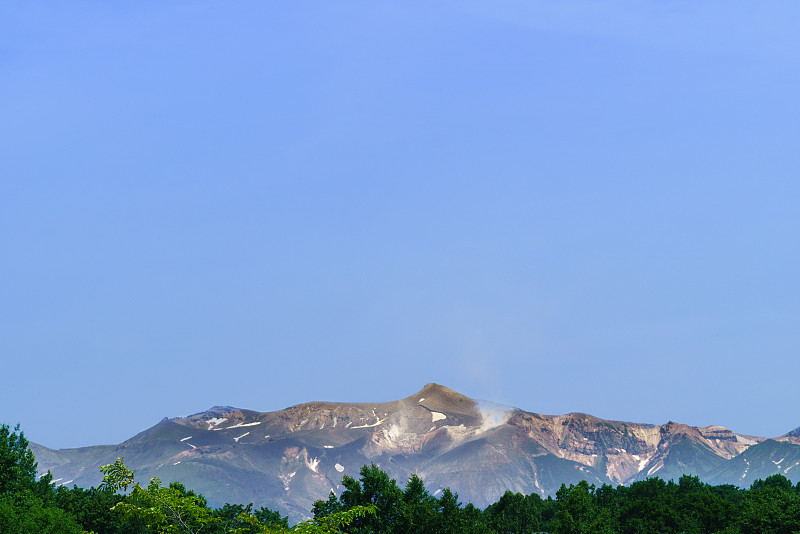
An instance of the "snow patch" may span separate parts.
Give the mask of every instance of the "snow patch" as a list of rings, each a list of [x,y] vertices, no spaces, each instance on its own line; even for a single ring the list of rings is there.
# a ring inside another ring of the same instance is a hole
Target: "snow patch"
[[[338,418],[337,417],[333,417],[333,427],[335,428],[338,422]]]
[[[227,427],[226,429],[233,429],[237,428],[255,426],[261,424],[261,422],[243,423],[242,424],[241,422],[237,424],[232,426]]]
[[[326,449],[332,449],[335,447],[331,445],[324,445],[323,447]]]
[[[182,462],[178,461],[173,464],[173,465],[177,465],[181,463]]]
[[[428,432],[430,432],[436,429],[435,425],[434,427],[433,425],[429,430]]]
[[[431,412],[432,418],[432,422],[437,422],[435,421],[446,419],[446,415],[442,413],[438,412]]]
[[[250,434],[250,432],[247,432],[243,434],[233,439],[237,442],[238,443],[240,439]]]
[[[345,468],[341,464],[337,463],[336,462],[335,466],[334,466],[337,471],[341,473],[342,472],[343,472]]]
[[[317,458],[312,458],[314,459],[306,459],[305,463],[308,468],[314,472],[318,472],[318,466],[320,462],[321,461]]]
[[[353,426],[352,429],[366,428],[373,427],[377,426],[383,423],[386,419],[377,419],[377,422],[370,424],[361,425],[357,426]]]
[[[207,430],[212,430],[216,426],[220,425],[228,420],[228,418],[211,418],[211,419],[204,421],[209,424],[209,426]]]
[[[190,443],[187,443],[187,445],[189,445],[192,449],[196,449],[197,447],[194,445]]]
[[[418,403],[422,403],[425,399],[426,398],[420,398],[418,402]]]
[[[191,439],[192,436],[189,436],[185,437],[179,440],[182,442],[186,441],[190,439]]]
[[[652,475],[656,472],[660,470],[663,466],[664,465],[655,465],[648,470],[647,475],[650,476]]]
[[[289,491],[289,484],[292,478],[295,476],[296,472],[292,472],[287,475],[280,475],[279,477],[280,479],[283,483],[286,491]]]

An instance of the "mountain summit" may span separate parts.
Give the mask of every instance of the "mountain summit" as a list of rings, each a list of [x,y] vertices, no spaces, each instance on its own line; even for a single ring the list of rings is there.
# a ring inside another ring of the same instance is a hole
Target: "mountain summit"
[[[738,434],[717,425],[700,428],[672,422],[660,425],[604,420],[586,414],[544,415],[483,401],[477,401],[433,382],[407,398],[385,403],[309,402],[270,413],[220,406],[187,417],[168,419],[118,445],[52,450],[32,443],[42,473],[51,470],[57,483],[90,486],[101,482],[99,467],[122,455],[144,480],[156,476],[165,481],[177,480],[205,495],[213,506],[229,502],[253,503],[284,511],[297,521],[309,512],[314,500],[326,498],[330,491],[338,492],[343,474],[357,477],[361,466],[374,462],[402,484],[416,472],[433,494],[448,486],[464,500],[481,507],[496,501],[506,490],[525,493],[553,494],[562,483],[575,483],[583,479],[595,484],[625,484],[651,476],[674,479],[687,472],[710,482],[747,486],[754,480],[778,472],[800,481],[800,447],[797,429],[775,440]]]

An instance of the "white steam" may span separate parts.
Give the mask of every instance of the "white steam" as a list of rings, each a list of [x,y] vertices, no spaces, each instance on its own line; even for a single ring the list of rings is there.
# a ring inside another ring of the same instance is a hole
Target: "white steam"
[[[514,408],[510,406],[500,404],[488,401],[478,400],[476,403],[481,415],[482,419],[481,425],[477,432],[485,432],[491,429],[499,426],[507,422],[510,418]]]

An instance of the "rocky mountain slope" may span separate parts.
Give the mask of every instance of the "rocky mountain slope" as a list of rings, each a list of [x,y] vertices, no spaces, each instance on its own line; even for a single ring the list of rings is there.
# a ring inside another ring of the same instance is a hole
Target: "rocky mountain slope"
[[[438,384],[430,384],[406,399],[384,403],[352,403],[312,402],[273,412],[260,412],[220,406],[185,418],[168,419],[118,445],[55,450],[32,444],[41,472],[51,470],[58,483],[88,487],[101,481],[99,467],[122,455],[143,483],[155,475],[164,481],[178,480],[204,494],[213,506],[229,502],[253,503],[281,510],[296,520],[308,515],[312,502],[338,490],[343,474],[357,477],[360,467],[373,461],[403,485],[412,472],[421,476],[432,494],[449,485],[464,500],[482,507],[496,501],[505,490],[552,495],[562,483],[574,483],[583,479],[595,484],[625,484],[651,476],[670,479],[689,472],[711,482],[747,486],[754,480],[779,472],[796,481],[800,479],[800,430],[795,430],[774,440],[737,434],[723,427],[693,427],[676,423],[656,425],[604,420],[586,414],[544,415],[474,400]]]

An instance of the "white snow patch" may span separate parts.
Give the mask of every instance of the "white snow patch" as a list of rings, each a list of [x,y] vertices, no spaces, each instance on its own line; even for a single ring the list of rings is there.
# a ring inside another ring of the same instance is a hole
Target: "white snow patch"
[[[349,421],[346,426],[346,428],[347,428],[351,427],[349,426],[352,425],[353,422],[351,421]]]
[[[641,460],[640,459],[639,455],[632,455],[632,458],[637,461]]]
[[[426,398],[420,398],[418,402],[418,403],[422,403],[425,399]]]
[[[309,419],[305,419],[301,421],[299,425],[301,428],[308,420]]]
[[[643,459],[645,460],[640,460],[639,463],[638,471],[641,472],[644,468],[648,462],[648,459]]]
[[[191,448],[195,449],[198,448],[194,445],[190,443],[187,443],[187,446],[188,444]]]
[[[432,422],[437,422],[435,421],[446,419],[446,415],[442,413],[438,412],[431,412],[432,418]]]
[[[176,462],[172,465],[177,465],[181,463],[179,460],[178,462]]]
[[[242,424],[241,422],[237,424],[232,426],[227,427],[226,429],[233,429],[237,428],[255,426],[261,424],[261,422],[243,423]]]
[[[377,422],[370,424],[361,425],[357,426],[353,426],[352,429],[366,428],[373,427],[377,426],[383,423],[386,419],[377,419]]]
[[[180,442],[186,441],[190,439],[191,439],[192,436],[188,436],[186,437],[185,437],[179,440],[182,441]]]
[[[647,475],[650,476],[654,474],[656,472],[660,470],[663,466],[664,465],[655,465],[648,470]]]
[[[333,427],[335,428],[338,422],[338,418],[336,417],[334,417],[333,420]]]
[[[337,471],[341,473],[342,472],[343,472],[345,468],[341,464],[337,463],[336,462],[335,466],[334,466]]]
[[[306,460],[306,463],[305,461],[307,467],[314,472],[318,472],[318,466],[320,462],[321,461],[317,458],[312,458],[314,459]]]
[[[442,489],[437,489],[434,493],[433,495],[435,496],[442,492]]]
[[[227,418],[211,418],[211,419],[204,421],[209,424],[209,426],[207,430],[212,430],[213,428],[214,427],[219,425],[223,423],[229,419]]]
[[[289,484],[292,478],[295,476],[296,472],[292,472],[287,475],[279,475],[280,480],[283,482],[286,491],[289,491]]]
[[[250,434],[250,432],[247,432],[243,434],[233,439],[237,442],[242,438]]]
[[[428,432],[430,432],[436,429],[435,425],[434,427],[433,425],[429,430]]]
[[[323,447],[326,449],[332,449],[335,447],[331,445],[324,445]]]
[[[325,423],[323,423],[320,428],[320,430],[324,429],[325,425]]]
[[[720,443],[720,439],[716,438],[715,441],[718,445]]]
[[[785,458],[782,458],[778,461],[773,461],[771,462],[777,466],[780,465]]]
[[[74,481],[74,479],[72,479],[61,483],[60,485],[66,485]]]

